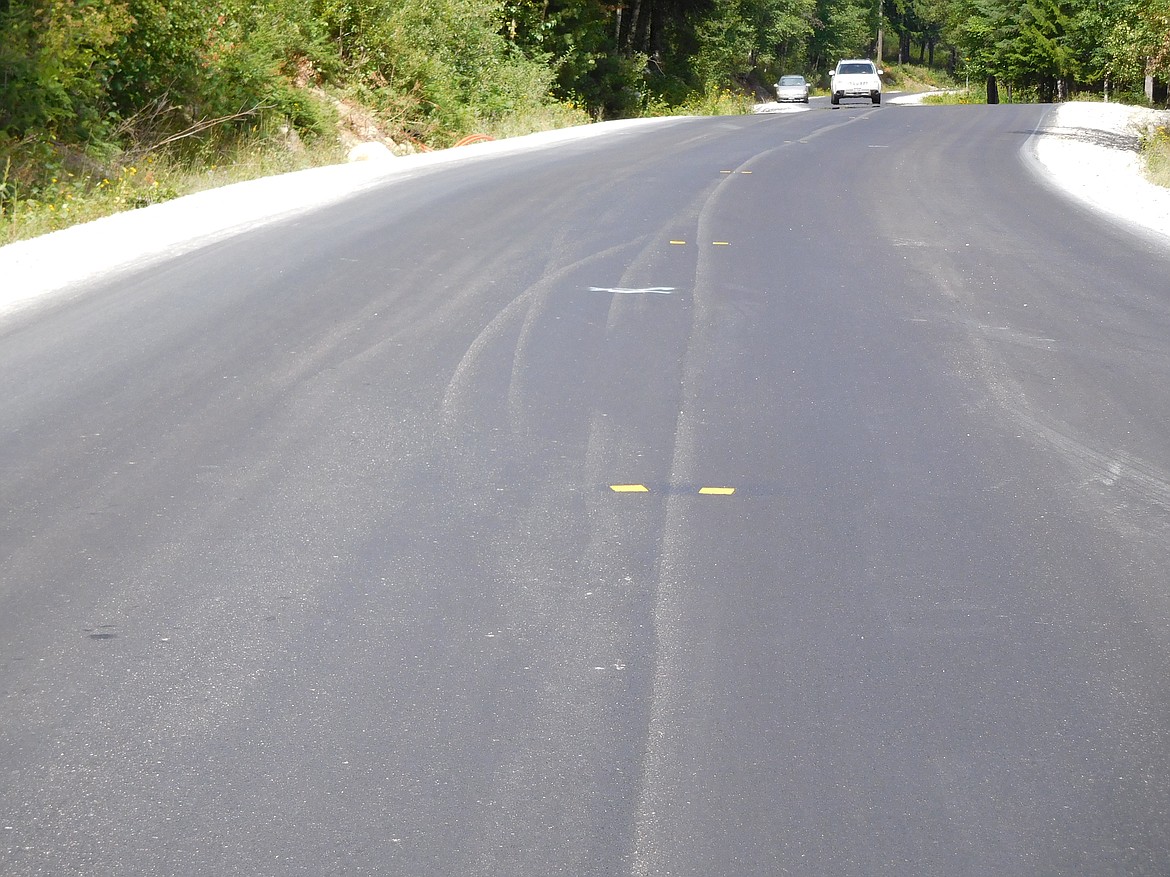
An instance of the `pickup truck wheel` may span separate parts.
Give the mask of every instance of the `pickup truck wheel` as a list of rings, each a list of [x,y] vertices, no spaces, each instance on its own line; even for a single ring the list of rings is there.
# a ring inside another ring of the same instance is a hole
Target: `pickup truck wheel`
[[[835,106],[839,105],[839,97],[835,94],[833,94],[830,99],[831,100],[831,104]]]
[[[877,94],[872,97],[872,103],[875,105],[880,105],[881,101],[881,94]]]

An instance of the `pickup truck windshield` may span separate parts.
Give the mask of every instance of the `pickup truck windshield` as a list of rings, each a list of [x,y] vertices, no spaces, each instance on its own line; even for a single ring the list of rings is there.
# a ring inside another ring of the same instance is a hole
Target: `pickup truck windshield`
[[[851,64],[842,65],[838,72],[844,74],[872,74],[875,72],[874,67],[870,64],[855,63]]]

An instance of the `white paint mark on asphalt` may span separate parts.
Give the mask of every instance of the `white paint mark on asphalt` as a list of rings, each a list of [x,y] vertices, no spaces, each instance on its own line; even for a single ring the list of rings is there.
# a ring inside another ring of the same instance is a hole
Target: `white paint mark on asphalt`
[[[667,295],[676,291],[676,288],[670,287],[625,288],[603,287],[589,287],[589,291],[594,292],[600,292],[616,294],[660,294]]]
[[[806,105],[791,105],[781,104],[777,102],[770,102],[768,103],[758,104],[753,107],[753,114],[789,114],[809,112],[811,108]]]

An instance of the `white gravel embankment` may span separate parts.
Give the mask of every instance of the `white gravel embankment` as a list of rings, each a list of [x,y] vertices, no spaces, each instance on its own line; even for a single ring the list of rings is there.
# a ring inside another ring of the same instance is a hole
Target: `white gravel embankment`
[[[1170,112],[1113,104],[1072,102],[1060,105],[1033,141],[1034,155],[1049,177],[1070,195],[1113,217],[1161,235],[1170,246],[1170,189],[1151,184],[1144,176],[1141,157],[1136,149],[1143,131],[1156,125],[1170,125]]]
[[[670,120],[651,119],[597,124],[415,156],[316,169],[229,186],[118,215],[37,238],[0,247],[0,315],[25,307],[41,297],[118,271],[139,268],[257,226],[330,204],[394,178],[405,178],[437,164],[472,160],[540,148],[644,125],[664,124]],[[1141,127],[1156,123],[1166,124],[1170,114],[1112,104],[1074,103],[1061,105],[1032,141],[1036,160],[1056,185],[1110,215],[1164,236],[1170,245],[1170,191],[1150,184],[1143,177],[1135,148]]]

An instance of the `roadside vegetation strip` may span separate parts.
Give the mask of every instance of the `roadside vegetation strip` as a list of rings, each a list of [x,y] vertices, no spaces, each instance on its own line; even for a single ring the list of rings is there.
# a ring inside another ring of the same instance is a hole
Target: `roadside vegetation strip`
[[[936,91],[918,95],[918,103],[925,105],[959,105],[986,104],[986,93],[984,89],[952,89]]]
[[[320,143],[299,152],[264,147],[260,144],[224,153],[214,162],[205,166],[193,165],[164,154],[146,156],[139,162],[117,166],[98,179],[63,169],[37,189],[35,197],[19,197],[20,188],[13,185],[16,196],[6,201],[0,215],[0,245],[36,237],[120,213],[170,201],[176,198],[230,185],[292,172],[333,165],[344,161],[345,155],[336,144]]]
[[[1170,114],[1167,114],[1165,121],[1146,129],[1141,139],[1141,148],[1145,161],[1147,178],[1156,185],[1170,189]]]

